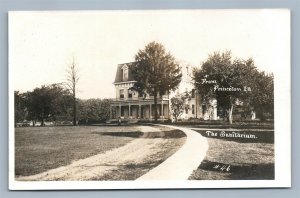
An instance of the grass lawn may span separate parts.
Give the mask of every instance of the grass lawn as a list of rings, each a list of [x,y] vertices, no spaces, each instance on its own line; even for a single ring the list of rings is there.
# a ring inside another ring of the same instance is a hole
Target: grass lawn
[[[161,163],[174,153],[184,144],[186,137],[182,131],[164,127],[152,126],[161,130],[159,131],[140,132],[140,128],[133,126],[75,126],[65,126],[63,127],[27,127],[15,129],[15,174],[17,178],[33,175],[44,172],[48,170],[71,164],[74,160],[84,159],[124,145],[131,145],[131,151],[126,147],[125,151],[120,148],[117,153],[109,158],[116,158],[117,161],[111,164],[106,164],[106,159],[97,164],[98,168],[91,176],[88,180],[132,180],[136,179]],[[104,167],[111,167],[112,169],[103,175],[96,174]],[[152,150],[142,150],[148,146],[143,144],[156,145]],[[136,151],[140,151],[140,155],[129,158],[130,154]],[[132,147],[132,144],[127,144],[134,139],[136,147]],[[58,177],[53,180],[66,180],[63,178]],[[89,166],[83,165],[82,171]],[[89,171],[93,168],[89,168],[84,171]],[[141,157],[146,154],[145,158]],[[44,180],[42,178],[36,180]]]
[[[215,131],[215,136],[208,134],[206,130],[196,130],[208,139],[209,149],[206,156],[197,170],[193,172],[189,179],[194,180],[266,180],[270,180],[274,179],[274,131],[247,131],[247,130],[240,132],[240,134],[251,135],[256,138],[224,137],[220,136],[221,131]],[[225,134],[231,134],[231,131],[226,131]]]
[[[266,122],[258,121],[243,121],[245,122],[239,121],[235,121],[231,124],[230,125],[228,121],[220,120],[199,120],[195,121],[181,121],[176,123],[176,125],[184,127],[195,128],[219,128],[228,129],[233,128],[238,129],[242,129],[246,128],[251,129],[274,129],[274,122],[272,121],[264,121]]]
[[[85,158],[118,147],[122,146],[134,139],[134,137],[126,136],[118,137],[106,135],[100,135],[97,133],[100,127],[86,126],[79,126],[75,127],[71,126],[64,126],[60,127],[31,127],[15,128],[15,176],[27,176],[43,172],[47,170],[70,164],[72,161]],[[120,127],[101,127],[101,132],[133,132],[137,130],[133,127],[125,126]]]

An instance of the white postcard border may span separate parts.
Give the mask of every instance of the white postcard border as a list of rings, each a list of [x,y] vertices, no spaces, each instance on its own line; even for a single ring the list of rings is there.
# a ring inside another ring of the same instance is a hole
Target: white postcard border
[[[275,140],[274,144],[275,150],[275,180],[214,180],[180,181],[160,181],[156,180],[142,181],[54,181],[30,182],[16,181],[14,175],[14,156],[15,152],[14,147],[14,102],[13,75],[14,69],[9,66],[9,150],[9,190],[57,190],[80,189],[170,189],[193,188],[262,188],[291,187],[291,62],[290,53],[291,46],[289,41],[288,45],[289,51],[286,52],[284,64],[276,67],[274,74],[275,89],[274,96],[275,131],[274,129]],[[280,11],[285,13],[289,21],[289,29],[288,33],[290,37],[290,11],[286,9],[272,9],[275,11]],[[13,12],[8,13],[12,14]]]

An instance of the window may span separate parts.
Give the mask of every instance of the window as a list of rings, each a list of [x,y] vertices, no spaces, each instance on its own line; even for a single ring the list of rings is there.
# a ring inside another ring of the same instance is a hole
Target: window
[[[128,68],[129,67],[125,66],[123,68],[123,81],[127,81],[128,79]]]
[[[125,113],[124,112],[124,108],[121,107],[121,116],[123,117]]]
[[[132,91],[130,90],[128,90],[128,98],[132,98]]]
[[[120,98],[123,99],[124,97],[124,89],[120,89]]]
[[[195,114],[195,105],[193,103],[192,108],[192,114]]]

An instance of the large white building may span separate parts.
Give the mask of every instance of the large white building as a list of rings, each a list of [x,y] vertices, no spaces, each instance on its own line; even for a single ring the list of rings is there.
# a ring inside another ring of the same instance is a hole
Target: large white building
[[[116,75],[114,83],[116,91],[116,98],[112,102],[111,106],[112,110],[112,114],[111,117],[112,119],[120,117],[124,119],[152,119],[154,115],[155,110],[153,105],[154,101],[153,96],[147,95],[143,96],[139,96],[138,92],[131,89],[136,81],[134,80],[131,72],[130,67],[133,63],[125,63],[123,64],[119,64],[117,68]],[[169,108],[169,99],[168,95],[158,96],[157,105],[157,111],[160,119],[170,119]]]
[[[131,89],[136,81],[135,80],[132,75],[130,67],[133,63],[125,63],[117,65],[117,69],[114,83],[116,92],[116,96],[113,100],[111,104],[111,119],[118,119],[116,118],[129,119],[150,120],[154,118],[154,97],[147,94],[143,96],[139,96],[138,92]],[[208,104],[203,104],[200,96],[195,89],[190,90],[190,95],[189,99],[186,99],[186,105],[190,108],[186,108],[183,113],[178,119],[186,119],[195,118],[209,120],[207,119],[216,120],[217,118],[217,105],[215,100],[213,100]],[[158,114],[160,120],[172,119],[170,99],[176,95],[185,94],[179,89],[174,93],[168,94],[157,97],[157,106],[156,110]],[[186,87],[186,91],[188,91]]]

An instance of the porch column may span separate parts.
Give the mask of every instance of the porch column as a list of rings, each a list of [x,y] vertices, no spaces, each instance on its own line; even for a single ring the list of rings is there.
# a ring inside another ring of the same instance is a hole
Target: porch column
[[[131,106],[129,102],[129,112],[128,113],[130,119],[131,113]]]
[[[168,99],[167,103],[166,108],[167,106],[167,119],[170,119],[171,117],[170,113],[171,114],[170,112],[169,101]]]
[[[198,116],[198,112],[197,109],[198,111],[197,97],[197,90],[194,91],[195,97],[195,109],[196,115],[195,113],[196,116],[196,120]]]
[[[214,105],[213,108],[213,120],[217,120],[217,105]]]
[[[161,102],[161,114],[163,121],[164,119],[164,112],[163,103],[163,99]]]
[[[152,112],[151,101],[150,104],[150,112],[149,117],[151,121],[152,118]]]
[[[112,105],[110,105],[110,119],[112,119]]]
[[[140,119],[142,118],[141,113],[141,106],[139,102],[138,116],[139,120]]]

